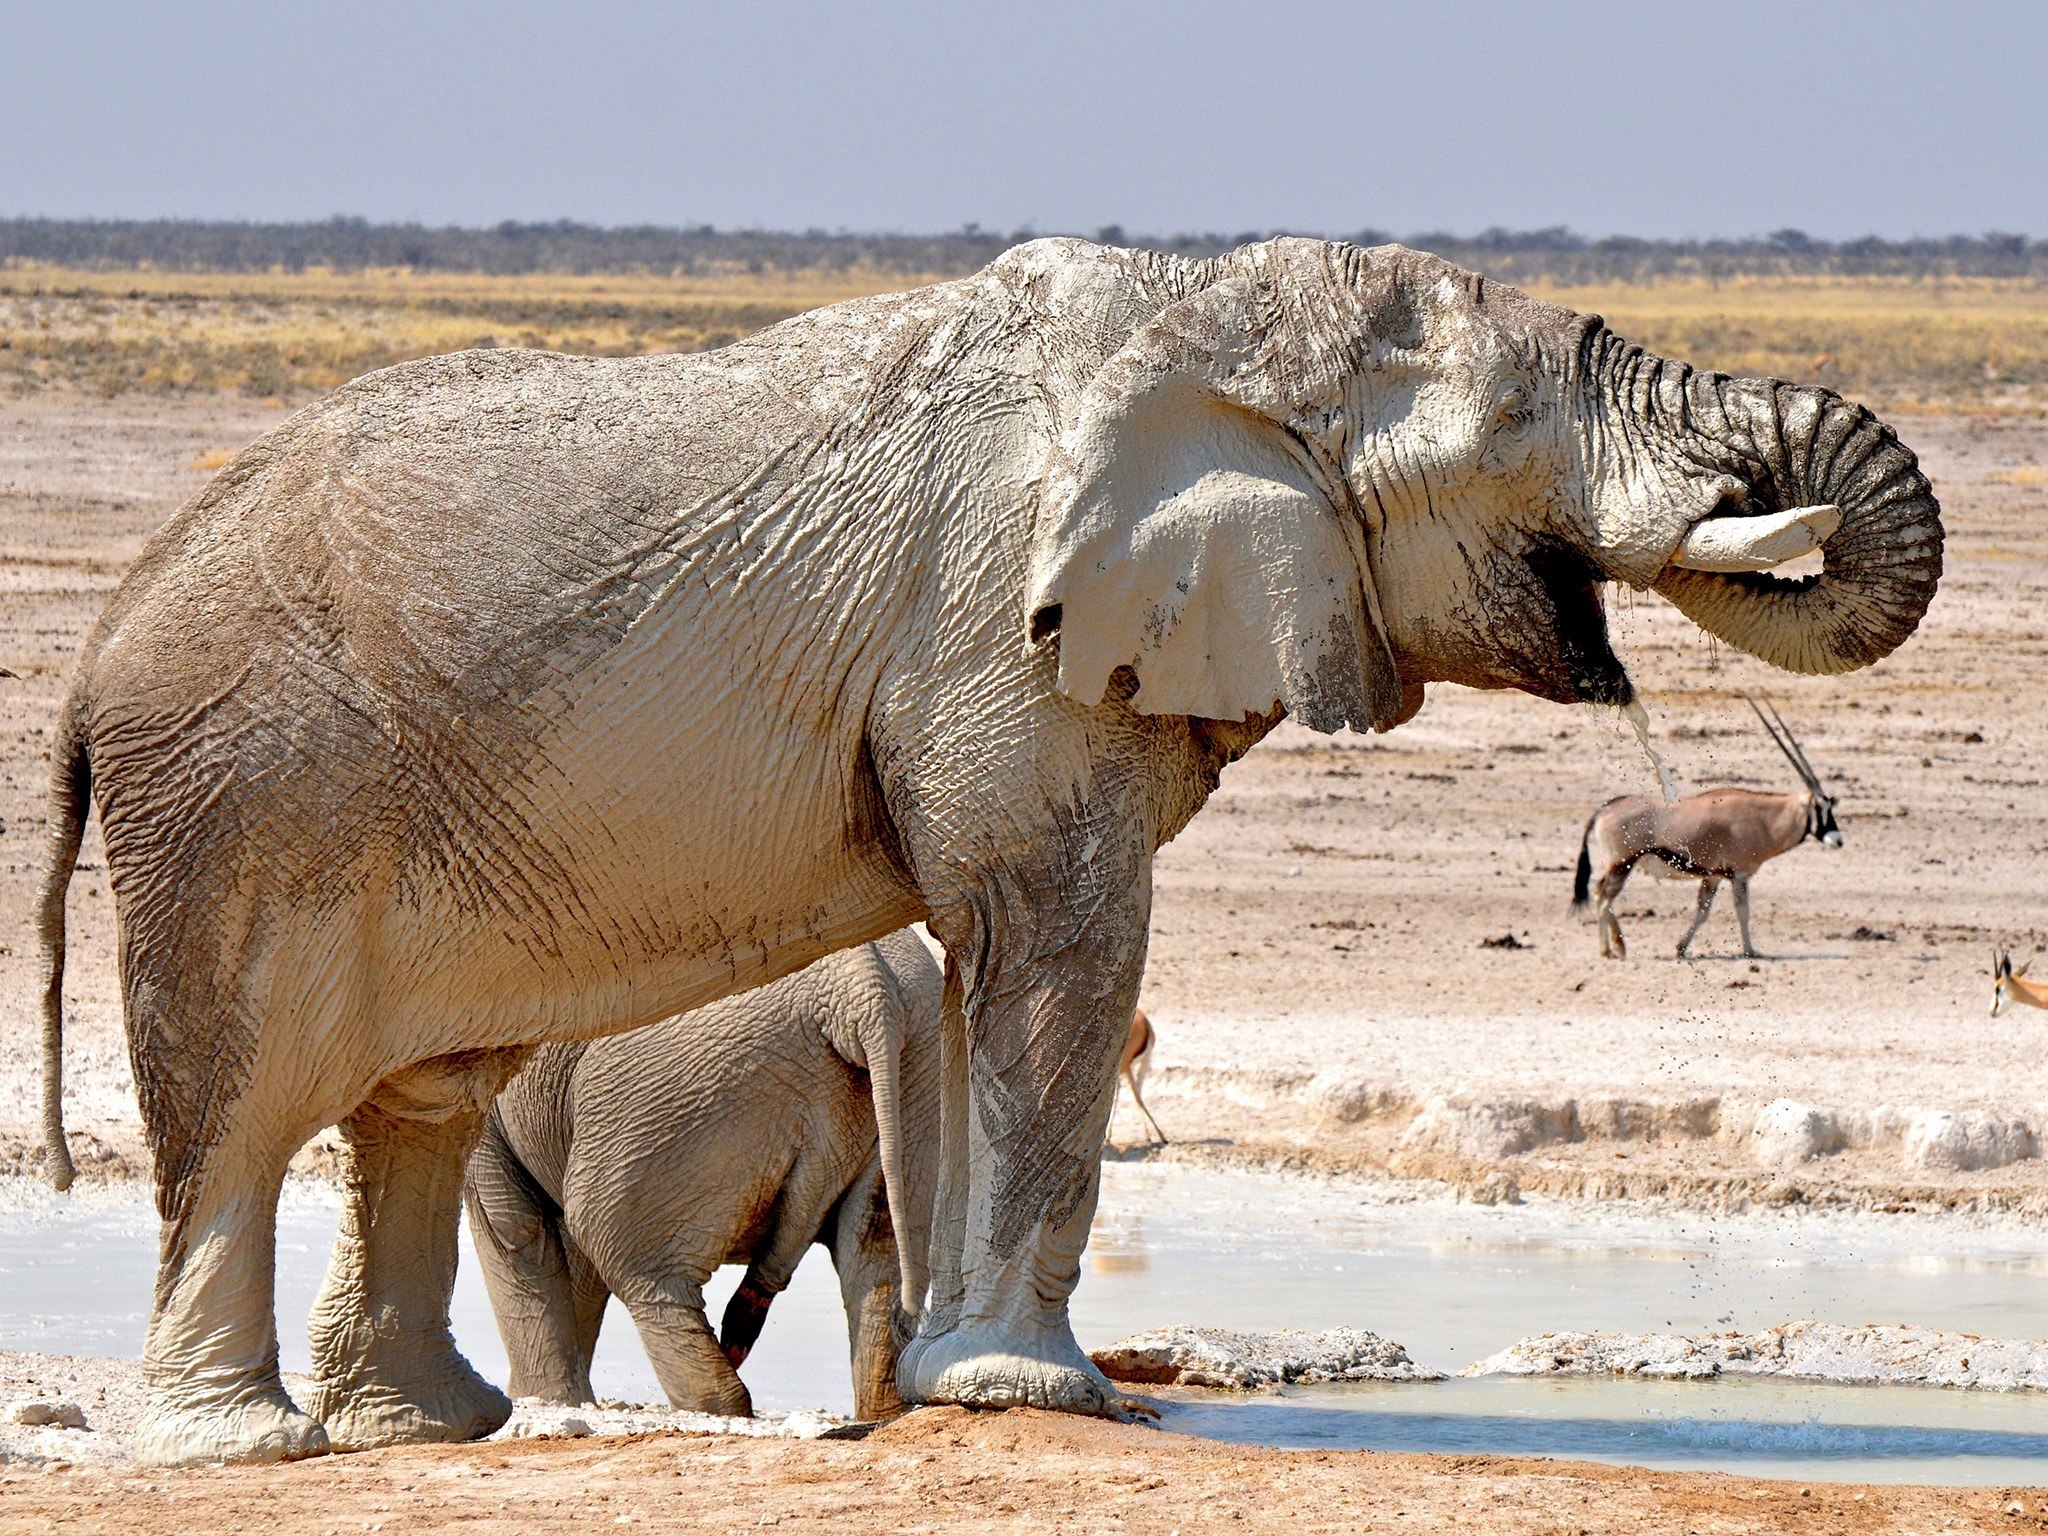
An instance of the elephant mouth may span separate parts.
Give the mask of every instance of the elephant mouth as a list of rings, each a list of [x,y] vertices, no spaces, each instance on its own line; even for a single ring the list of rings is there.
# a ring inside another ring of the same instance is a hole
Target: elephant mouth
[[[1624,706],[1635,697],[1634,687],[1609,640],[1605,607],[1601,594],[1602,572],[1583,552],[1560,542],[1541,541],[1531,547],[1523,558],[1550,611],[1549,625],[1554,641],[1553,662],[1532,692],[1555,702]]]
[[[1527,690],[1557,702],[1623,706],[1635,699],[1635,687],[1611,644],[1601,587],[1608,579],[1624,579],[1619,572],[1608,572],[1587,552],[1562,541],[1538,540],[1523,553],[1523,560],[1547,610],[1552,653],[1533,669],[1537,684]],[[1730,475],[1722,500],[1687,529],[1667,558],[1666,569],[1718,574],[1743,582],[1796,591],[1813,585],[1820,578],[1811,574],[1794,575],[1780,569],[1818,551],[1843,521],[1840,508],[1833,505],[1783,506],[1767,486],[1747,485]]]

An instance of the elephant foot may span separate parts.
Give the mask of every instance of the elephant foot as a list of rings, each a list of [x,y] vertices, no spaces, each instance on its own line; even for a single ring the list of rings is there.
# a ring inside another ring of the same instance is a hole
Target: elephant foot
[[[318,1419],[298,1409],[279,1386],[238,1401],[201,1404],[173,1404],[152,1393],[131,1443],[131,1453],[137,1466],[174,1467],[214,1463],[269,1464],[326,1454],[331,1448],[330,1436]]]
[[[524,1372],[515,1364],[506,1387],[506,1395],[515,1400],[534,1399],[545,1404],[557,1406],[578,1406],[594,1404],[596,1400],[587,1372],[579,1376],[571,1374]]]
[[[1155,1413],[1149,1406],[1122,1393],[1079,1348],[1067,1327],[1031,1334],[991,1324],[977,1324],[914,1340],[905,1348],[898,1367],[898,1386],[905,1402],[917,1404],[949,1403],[982,1408],[1033,1408],[1120,1419]]]
[[[471,1441],[484,1438],[506,1424],[514,1406],[506,1394],[480,1377],[458,1353],[444,1358],[435,1372],[415,1372],[398,1381],[381,1372],[367,1373],[348,1382],[318,1381],[308,1395],[308,1406],[325,1426],[328,1440],[335,1451],[357,1451],[398,1444]]]

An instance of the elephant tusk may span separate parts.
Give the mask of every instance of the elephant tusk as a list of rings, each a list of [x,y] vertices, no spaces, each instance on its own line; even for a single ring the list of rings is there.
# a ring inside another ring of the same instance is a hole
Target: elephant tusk
[[[1722,573],[1764,571],[1815,551],[1839,527],[1843,514],[1834,504],[1793,509],[1763,516],[1713,518],[1700,522],[1689,531],[1669,560],[1670,565],[1693,570]]]

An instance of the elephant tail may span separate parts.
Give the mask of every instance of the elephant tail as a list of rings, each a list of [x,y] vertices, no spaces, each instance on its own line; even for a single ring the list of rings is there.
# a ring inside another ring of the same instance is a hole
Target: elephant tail
[[[66,900],[90,808],[91,776],[83,698],[76,692],[66,701],[57,726],[48,799],[48,828],[37,908],[40,976],[42,980],[42,1117],[45,1146],[45,1171],[55,1190],[69,1189],[75,1174],[64,1128],[62,1104],[63,1050],[63,988],[66,954]]]
[[[903,1150],[901,1064],[903,1000],[895,978],[879,948],[870,945],[870,952],[888,993],[885,1017],[876,1009],[864,1023],[862,1046],[867,1057],[886,1199],[897,1252],[901,1288],[900,1307],[913,1319],[922,1313],[927,1282],[926,1257],[913,1243]]]
[[[1573,916],[1583,915],[1589,903],[1589,895],[1591,874],[1590,837],[1600,814],[1596,811],[1586,825],[1578,855],[1570,911]]]

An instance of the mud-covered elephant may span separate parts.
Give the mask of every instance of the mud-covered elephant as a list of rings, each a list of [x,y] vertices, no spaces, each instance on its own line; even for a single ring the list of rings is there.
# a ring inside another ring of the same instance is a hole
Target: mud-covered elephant
[[[757,1339],[768,1309],[814,1242],[831,1252],[848,1317],[856,1413],[869,1420],[897,1411],[896,1360],[924,1294],[931,1207],[937,1184],[942,973],[921,940],[907,931],[821,959],[793,976],[626,1035],[542,1046],[493,1105],[466,1181],[471,1228],[511,1367],[510,1393],[569,1403],[591,1402],[590,1365],[608,1297],[626,1305],[673,1407],[746,1416],[752,1401],[735,1370]],[[716,1267],[747,1266],[715,1338],[705,1318],[703,1288]]]
[[[1890,429],[1829,391],[1701,372],[1648,355],[1601,324],[1416,252],[1286,238],[1200,262],[1056,239],[1021,245],[969,278],[820,309],[708,354],[599,360],[502,349],[434,358],[371,374],[307,408],[242,452],[150,541],[90,635],[58,726],[42,923],[48,1040],[58,1039],[63,896],[91,793],[102,817],[119,914],[124,1006],[164,1226],[138,1453],[144,1461],[310,1454],[328,1443],[476,1434],[503,1409],[454,1349],[445,1324],[462,1166],[497,1088],[532,1046],[649,1025],[925,918],[950,955],[931,1307],[899,1366],[906,1399],[1115,1412],[1119,1401],[1068,1328],[1119,1054],[1144,967],[1154,852],[1196,813],[1226,767],[1289,713],[1317,730],[1398,726],[1434,679],[1617,705],[1633,690],[1605,635],[1602,582],[1658,591],[1723,640],[1788,669],[1834,673],[1877,661],[1913,631],[1939,580],[1943,533],[1931,489]],[[295,1147],[336,1120],[349,1141],[348,1214],[314,1351],[314,1419],[279,1382],[271,1294],[274,1196]],[[1756,569],[1824,538],[1821,573],[1790,580]]]

